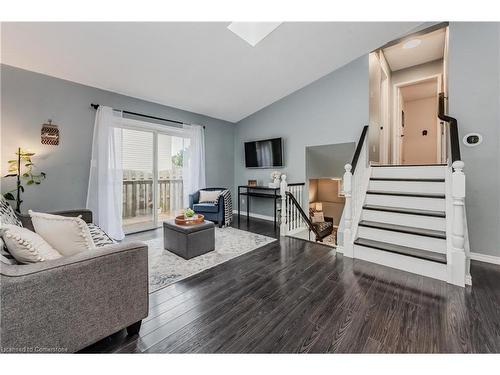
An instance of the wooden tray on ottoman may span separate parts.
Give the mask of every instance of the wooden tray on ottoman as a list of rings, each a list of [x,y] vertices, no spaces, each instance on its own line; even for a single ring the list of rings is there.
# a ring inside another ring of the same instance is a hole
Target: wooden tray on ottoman
[[[175,223],[178,225],[193,225],[200,224],[204,222],[204,215],[198,214],[197,214],[190,218],[186,218],[184,215],[180,215],[175,218]]]

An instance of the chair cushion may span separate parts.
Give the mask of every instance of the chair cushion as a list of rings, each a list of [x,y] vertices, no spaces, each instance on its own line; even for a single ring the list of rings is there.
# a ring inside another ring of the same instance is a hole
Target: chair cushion
[[[211,203],[198,203],[200,204],[195,204],[193,205],[193,209],[195,212],[199,212],[203,213],[204,212],[217,213],[219,209],[218,205]]]
[[[221,190],[200,190],[199,194],[199,198],[198,202],[201,203],[210,203],[214,204],[218,202],[219,195],[221,194]]]
[[[107,233],[98,226],[92,223],[87,223],[88,227],[90,231],[91,236],[94,243],[95,247],[100,247],[115,243],[115,241],[108,236]]]
[[[3,224],[9,224],[13,225],[22,226],[22,224],[12,208],[6,200],[3,195],[0,194],[0,222]]]

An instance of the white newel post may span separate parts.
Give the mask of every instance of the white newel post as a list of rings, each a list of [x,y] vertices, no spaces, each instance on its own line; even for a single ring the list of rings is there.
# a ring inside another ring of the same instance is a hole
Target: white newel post
[[[453,211],[452,234],[452,250],[450,255],[451,259],[449,261],[451,265],[449,277],[452,284],[463,286],[465,285],[466,263],[465,250],[464,246],[465,242],[465,211],[464,207],[465,195],[465,176],[463,172],[464,165],[464,161],[455,161],[452,165],[454,170],[452,174],[452,197]]]
[[[280,188],[281,203],[280,222],[280,236],[286,236],[287,232],[287,214],[286,210],[287,210],[286,202],[287,198],[286,196],[287,186],[286,175],[282,173],[281,177]]]
[[[352,172],[351,174],[352,166],[349,164],[345,164],[345,172],[343,178],[343,186],[345,198],[344,215],[344,230],[343,239],[344,243],[343,248],[343,252],[344,256],[353,258],[353,252],[352,229]]]

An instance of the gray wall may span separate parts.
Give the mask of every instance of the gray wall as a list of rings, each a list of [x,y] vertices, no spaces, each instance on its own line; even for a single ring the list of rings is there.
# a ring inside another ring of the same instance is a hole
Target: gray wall
[[[207,185],[232,187],[234,182],[233,150],[235,125],[231,123],[94,88],[4,65],[1,65],[1,112],[2,118],[1,141],[1,170],[5,173],[7,160],[12,158],[17,146],[27,147],[38,154],[34,160],[39,170],[47,172],[47,180],[40,186],[28,187],[24,196],[25,201],[22,208],[49,211],[85,207],[95,111],[90,108],[90,103],[97,103],[121,109],[175,119],[191,123],[206,125],[206,167]],[[61,141],[59,146],[44,146],[40,144],[40,136],[41,126],[49,118],[60,127]],[[2,178],[2,192],[9,190],[13,185]]]
[[[306,179],[331,178],[342,178],[345,171],[344,167],[347,162],[351,161],[355,151],[356,142],[345,143],[306,147]]]
[[[472,148],[461,145],[462,158],[465,163],[466,185],[466,206],[471,246],[472,251],[496,256],[500,256],[500,92],[500,23],[459,23],[450,23],[449,58],[449,113],[458,120],[460,139],[469,132],[480,132],[484,137],[482,145]]]
[[[237,125],[235,137],[235,186],[246,184],[248,179],[258,179],[260,183],[269,183],[272,169],[246,169],[244,163],[243,142],[252,140],[276,137],[284,137],[284,156],[285,166],[281,171],[287,174],[289,182],[305,182],[305,151],[307,146],[352,142],[357,142],[363,128],[368,122],[368,55],[365,55],[250,116],[240,121]],[[253,198],[251,206],[251,212],[263,215],[272,216],[272,200]]]

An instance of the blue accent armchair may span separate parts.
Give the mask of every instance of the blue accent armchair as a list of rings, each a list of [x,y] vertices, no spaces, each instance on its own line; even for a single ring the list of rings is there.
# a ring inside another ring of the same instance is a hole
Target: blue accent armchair
[[[192,194],[189,194],[189,207],[195,211],[196,213],[204,215],[206,220],[214,221],[218,223],[219,227],[223,227],[225,218],[224,216],[225,212],[224,200],[223,196],[219,196],[217,204],[209,203],[199,203],[199,199],[200,193],[198,191]],[[208,191],[226,190],[226,188],[205,188],[200,190]]]

